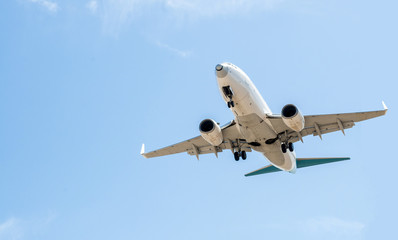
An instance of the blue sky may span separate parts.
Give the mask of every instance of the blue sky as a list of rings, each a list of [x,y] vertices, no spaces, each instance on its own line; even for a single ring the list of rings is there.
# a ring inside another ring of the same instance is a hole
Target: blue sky
[[[397,98],[396,92],[398,43],[396,1],[317,1],[267,0],[263,1],[135,0],[70,1],[52,0],[9,0],[0,2],[0,220],[0,239],[251,239],[258,238],[281,239],[362,239],[391,238],[395,233],[398,197],[396,191],[398,163],[394,154]],[[148,150],[164,146],[198,135],[198,124],[205,118],[212,118],[223,124],[233,118],[219,94],[214,73],[214,65],[225,60],[242,68],[251,78],[273,111],[278,114],[286,103],[295,103],[304,114],[338,113],[381,109],[383,99],[390,109],[386,116],[360,123],[346,131],[345,137],[340,133],[325,134],[323,141],[315,137],[307,137],[295,146],[298,157],[317,157],[350,156],[352,161],[301,169],[296,174],[280,173],[244,178],[243,174],[269,164],[259,153],[248,153],[248,160],[235,162],[230,151],[219,154],[218,159],[211,155],[202,156],[198,162],[195,157],[184,154],[144,160],[139,154],[141,144],[145,142]]]

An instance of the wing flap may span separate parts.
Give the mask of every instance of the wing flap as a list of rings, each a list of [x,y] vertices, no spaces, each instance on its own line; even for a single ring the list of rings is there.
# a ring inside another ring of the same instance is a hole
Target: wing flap
[[[159,149],[146,153],[145,153],[140,154],[146,158],[149,158],[179,153],[184,152],[186,152],[193,149],[192,144],[199,147],[208,144],[201,136],[197,136],[197,137],[175,144]]]
[[[384,110],[374,111],[363,112],[349,113],[336,114],[314,115],[308,115],[304,116],[305,118],[305,127],[312,126],[316,123],[320,125],[326,124],[330,123],[335,122],[339,119],[343,122],[358,122],[381,116],[385,114],[387,110],[385,108]]]
[[[337,122],[336,123],[332,123],[323,125],[318,125],[320,130],[320,134],[325,134],[342,130],[339,126]],[[319,134],[316,130],[315,126],[309,126],[311,127],[306,127],[300,132],[301,136],[313,135],[314,136],[319,136]],[[291,131],[287,132],[291,137],[290,142],[296,142],[300,140],[298,135],[297,132]],[[343,129],[347,129],[351,128],[356,125],[355,124],[355,123],[351,121],[352,122],[346,122],[342,123]]]
[[[223,152],[224,149],[229,149],[228,143],[224,142],[218,146],[210,146],[212,145],[197,148],[199,154],[205,154]],[[251,152],[252,152],[252,150],[248,145],[247,147],[245,143],[241,148],[242,151]],[[187,153],[190,155],[196,155],[196,154],[193,148],[189,149],[191,150],[187,150]]]

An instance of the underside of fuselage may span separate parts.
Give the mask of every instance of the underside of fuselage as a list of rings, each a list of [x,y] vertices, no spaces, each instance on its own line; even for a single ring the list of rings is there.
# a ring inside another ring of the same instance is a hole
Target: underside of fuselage
[[[280,169],[286,171],[294,172],[296,168],[296,159],[294,150],[283,153],[281,149],[281,142],[278,138],[278,134],[273,128],[266,118],[267,114],[271,114],[270,109],[248,76],[244,72],[234,65],[229,63],[224,63],[216,65],[216,71],[218,86],[222,96],[227,105],[235,116],[237,127],[240,133],[245,140],[250,143],[253,150],[260,152],[275,166]]]

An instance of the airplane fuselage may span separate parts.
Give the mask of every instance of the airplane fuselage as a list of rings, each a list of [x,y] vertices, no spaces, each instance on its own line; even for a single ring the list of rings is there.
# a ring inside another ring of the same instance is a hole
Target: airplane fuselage
[[[276,132],[267,118],[267,115],[272,113],[265,101],[253,83],[250,79],[241,69],[230,63],[223,63],[216,66],[216,73],[218,85],[221,95],[230,108],[235,117],[238,129],[248,142],[257,143],[252,145],[253,150],[260,152],[276,167],[285,171],[295,172],[296,168],[296,156],[294,151],[288,151],[284,154],[281,149],[281,143]],[[276,139],[274,142],[268,144],[265,142],[269,139]],[[258,118],[258,122],[252,120]]]
[[[222,97],[234,115],[234,120],[222,126],[212,119],[208,118],[201,121],[198,128],[200,135],[169,146],[146,152],[143,143],[140,153],[145,158],[157,157],[185,152],[195,156],[199,160],[199,155],[212,153],[217,157],[224,150],[231,150],[236,161],[247,159],[247,152],[256,151],[262,153],[272,164],[246,174],[244,176],[251,176],[280,171],[295,172],[297,168],[301,168],[351,159],[349,157],[317,158],[296,158],[293,143],[303,141],[303,137],[311,135],[318,136],[321,140],[323,134],[340,131],[345,135],[345,130],[353,127],[357,122],[385,115],[388,109],[384,103],[382,110],[361,112],[313,115],[303,115],[294,104],[286,104],[282,109],[280,114],[272,114],[271,110],[251,80],[241,69],[230,63],[216,64],[215,70],[218,86]]]

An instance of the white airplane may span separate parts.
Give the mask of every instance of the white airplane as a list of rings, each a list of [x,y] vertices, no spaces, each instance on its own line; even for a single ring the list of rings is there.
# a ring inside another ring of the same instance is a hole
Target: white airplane
[[[230,63],[216,64],[215,71],[220,93],[235,117],[233,121],[221,127],[213,119],[205,119],[199,125],[200,136],[163,148],[145,153],[144,143],[141,149],[141,156],[149,158],[184,152],[196,156],[198,160],[200,154],[214,153],[218,158],[218,153],[226,149],[231,150],[237,162],[241,157],[245,161],[248,152],[253,150],[262,153],[272,164],[244,175],[249,176],[279,171],[295,172],[297,168],[305,167],[350,159],[351,158],[296,158],[293,143],[299,141],[303,141],[303,137],[308,135],[319,136],[322,140],[322,134],[339,131],[345,135],[344,130],[352,127],[358,122],[387,114],[387,108],[383,101],[384,110],[352,113],[317,115],[302,115],[298,108],[292,104],[288,104],[283,107],[280,115],[273,114],[253,83],[247,75],[238,67]]]

